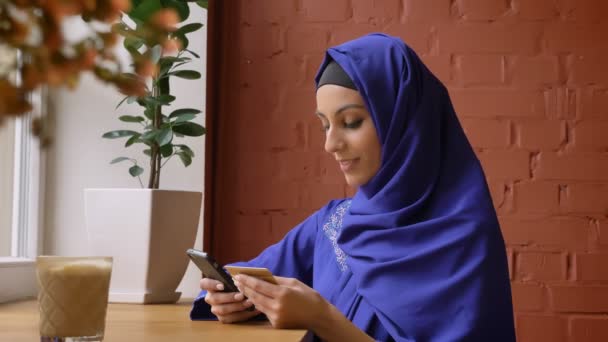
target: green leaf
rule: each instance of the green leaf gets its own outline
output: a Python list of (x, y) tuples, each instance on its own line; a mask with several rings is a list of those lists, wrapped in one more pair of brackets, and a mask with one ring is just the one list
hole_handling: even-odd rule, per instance
[(168, 75), (172, 75), (178, 77), (186, 79), (191, 79), (191, 80), (195, 79), (199, 79), (202, 75), (198, 72), (193, 70), (179, 70), (172, 72), (168, 73)]
[(150, 157), (151, 157), (151, 149), (144, 149), (143, 152), (144, 154)]
[(185, 34), (193, 32), (198, 30), (204, 26), (203, 24), (199, 23), (189, 23), (191, 24), (184, 25), (175, 31), (181, 34)]
[(129, 130), (117, 130), (113, 131), (107, 132), (102, 135), (102, 138), (114, 139), (119, 138), (130, 136), (132, 136), (139, 133), (135, 131)]
[(151, 108), (147, 108), (144, 110), (144, 114), (149, 120), (153, 120), (154, 116), (154, 110)]
[(117, 105), (115, 108), (115, 110), (119, 108), (125, 101), (129, 99), (129, 97), (132, 97), (130, 96), (125, 96)]
[(172, 144), (168, 144), (160, 147), (160, 152), (163, 158), (166, 158), (172, 155), (173, 153), (173, 146)]
[(183, 109), (178, 109), (173, 111), (169, 116), (169, 118), (173, 118), (184, 114), (197, 114), (201, 113), (201, 111), (197, 109), (191, 108), (181, 108)]
[(131, 54), (135, 54), (139, 55), (138, 49), (142, 46), (144, 45), (145, 41), (139, 38), (135, 37), (126, 37), (123, 43), (123, 45)]
[(115, 164), (126, 160), (130, 160), (130, 158), (124, 157), (118, 157), (114, 159), (109, 163), (111, 164)]
[(139, 139), (141, 135), (139, 134), (135, 135), (134, 135), (126, 141), (125, 146), (126, 147), (128, 147), (132, 145), (139, 140)]
[(155, 140), (155, 138), (159, 131), (157, 130), (153, 130), (147, 132), (142, 135), (141, 135), (140, 139), (145, 141), (149, 143)]
[(193, 119), (197, 116), (193, 114), (184, 114), (177, 116), (177, 117), (175, 121), (172, 122), (175, 124), (185, 122)]
[(137, 19), (143, 22), (148, 21), (149, 17), (155, 13), (163, 7), (160, 0), (145, 0), (140, 2), (138, 6), (134, 5), (131, 11), (127, 13), (132, 19)]
[(158, 83), (161, 95), (162, 94), (169, 94), (170, 92), (170, 86), (169, 79), (167, 78), (161, 78)]
[(157, 97), (157, 98), (160, 103), (164, 105), (169, 104), (176, 99), (176, 97), (172, 95), (167, 94), (163, 94)]
[(183, 48), (183, 50), (188, 52), (189, 53), (193, 56), (197, 58), (200, 58), (200, 56), (194, 52), (185, 48)]
[(206, 9), (208, 9), (208, 0), (200, 0), (196, 1), (197, 4), (198, 5), (203, 8)]
[(190, 156), (190, 157), (194, 157), (194, 153), (187, 145), (183, 145), (179, 144), (181, 145), (173, 145), (176, 147), (180, 148), (182, 153), (184, 153)]
[(133, 165), (133, 166), (129, 168), (129, 173), (132, 175), (130, 176), (136, 177), (140, 175), (144, 172), (144, 169), (137, 165)]
[(125, 122), (141, 122), (145, 121), (145, 118), (140, 116), (134, 116), (124, 115), (119, 117), (119, 120)]
[(175, 154), (177, 154), (184, 165), (186, 167), (188, 167), (192, 162), (192, 157), (182, 152), (179, 152)]
[(170, 143), (172, 141), (173, 137), (173, 133), (171, 129), (172, 128), (166, 128), (159, 131), (155, 138), (160, 147)]
[(173, 8), (178, 14), (180, 18), (180, 22), (186, 20), (189, 16), (190, 12), (188, 4), (180, 1), (172, 0), (161, 0), (161, 3), (164, 8)]
[(173, 126), (173, 131), (186, 136), (190, 136), (195, 137), (204, 135), (206, 131), (204, 127), (198, 124), (191, 122), (185, 122)]

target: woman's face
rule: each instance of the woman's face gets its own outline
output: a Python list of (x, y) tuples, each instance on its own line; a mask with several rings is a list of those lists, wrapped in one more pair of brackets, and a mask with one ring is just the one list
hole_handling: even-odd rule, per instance
[(326, 133), (325, 150), (335, 158), (345, 176), (347, 183), (352, 186), (356, 187), (366, 184), (377, 172), (381, 165), (381, 148), (372, 118), (365, 106), (362, 98), (357, 91), (336, 85), (327, 84), (320, 87), (316, 92), (317, 108), (316, 114), (320, 119)]

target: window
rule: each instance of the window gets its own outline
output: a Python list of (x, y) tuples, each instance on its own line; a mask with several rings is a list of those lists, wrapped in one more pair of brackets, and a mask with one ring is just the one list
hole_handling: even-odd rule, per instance
[[(46, 95), (43, 90), (30, 94), (30, 100), (33, 105), (34, 110), (30, 113), (14, 120), (6, 120), (0, 129), (0, 280), (0, 303), (36, 295), (35, 268), (35, 257), (39, 254), (41, 245), (40, 222), (43, 196), (42, 191), (43, 187), (42, 176), (43, 155), (39, 147), (38, 140), (32, 136), (30, 127), (32, 118), (43, 115), (43, 110), (46, 106), (44, 100)], [(0, 49), (0, 65), (10, 52)]]

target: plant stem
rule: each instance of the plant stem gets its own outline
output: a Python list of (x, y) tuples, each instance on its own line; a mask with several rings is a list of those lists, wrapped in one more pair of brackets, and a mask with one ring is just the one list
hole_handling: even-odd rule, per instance
[[(151, 145), (150, 175), (148, 188), (155, 189), (159, 189), (160, 163), (161, 159), (160, 148), (159, 144), (155, 142)], [(161, 113), (162, 105), (155, 105), (154, 110), (153, 124), (154, 128), (158, 130), (160, 128), (162, 121)], [(156, 85), (156, 79), (153, 79), (153, 83), (152, 90), (154, 97), (158, 97), (160, 93), (160, 87)]]

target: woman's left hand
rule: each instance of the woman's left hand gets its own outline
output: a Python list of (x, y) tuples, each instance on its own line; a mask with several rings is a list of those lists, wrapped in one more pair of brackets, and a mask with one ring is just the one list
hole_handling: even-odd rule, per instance
[(328, 302), (317, 292), (305, 284), (294, 278), (274, 277), (279, 285), (275, 285), (267, 282), (247, 275), (240, 274), (235, 277), (235, 283), (241, 292), (254, 304), (256, 309), (262, 312), (266, 315), (273, 327), (278, 328), (302, 328), (314, 330), (315, 326), (327, 313)]

